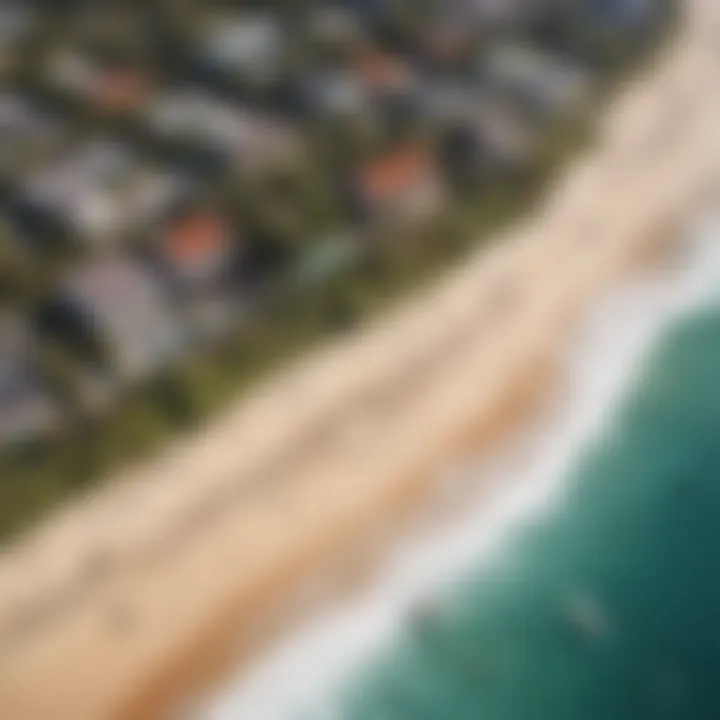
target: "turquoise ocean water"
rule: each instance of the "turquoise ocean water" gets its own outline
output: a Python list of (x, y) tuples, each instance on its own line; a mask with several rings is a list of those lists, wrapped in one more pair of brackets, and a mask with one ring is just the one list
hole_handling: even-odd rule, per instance
[(565, 380), (551, 406), (496, 458), (463, 469), (483, 489), (450, 524), (441, 522), (436, 532), (413, 537), (388, 560), (365, 595), (310, 622), (213, 700), (205, 716), (213, 720), (465, 720), (619, 720), (720, 718), (720, 220), (699, 223), (675, 268), (629, 284), (600, 306), (567, 349)]
[(439, 608), (411, 623), (395, 645), (348, 692), (343, 717), (367, 720), (402, 720), (484, 718), (491, 720), (640, 720), (644, 718), (720, 719), (720, 311), (706, 311), (669, 330), (612, 426), (605, 431), (573, 473), (565, 503), (549, 519), (514, 538), (504, 562), (457, 587)]

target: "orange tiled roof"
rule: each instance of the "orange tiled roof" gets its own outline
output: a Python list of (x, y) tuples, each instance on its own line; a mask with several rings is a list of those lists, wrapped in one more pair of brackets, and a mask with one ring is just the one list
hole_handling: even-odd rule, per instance
[(190, 265), (221, 253), (227, 246), (230, 233), (228, 225), (223, 219), (210, 212), (203, 212), (184, 218), (173, 225), (165, 237), (164, 248), (169, 257), (175, 262), (185, 265)]
[(378, 199), (389, 196), (402, 191), (428, 174), (431, 170), (431, 163), (429, 155), (425, 150), (416, 148), (410, 148), (397, 152), (389, 157), (370, 163), (360, 171), (360, 185), (362, 190), (374, 199)]

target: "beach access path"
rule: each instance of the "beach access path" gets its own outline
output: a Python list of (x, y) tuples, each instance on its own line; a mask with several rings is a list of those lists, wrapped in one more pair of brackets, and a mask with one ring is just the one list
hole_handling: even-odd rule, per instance
[(599, 142), (561, 175), (534, 213), (380, 319), (349, 337), (335, 340), (277, 372), (207, 428), (107, 482), (97, 493), (70, 504), (5, 550), (0, 558), (0, 710), (9, 720), (94, 720), (157, 717), (185, 692), (217, 645), (237, 643), (305, 579), (334, 563), (348, 561), (359, 548), (380, 547), (399, 516), (428, 497), (438, 476), (465, 451), (495, 440), (552, 387), (560, 370), (558, 362), (577, 322), (603, 291), (661, 249), (720, 185), (720, 7), (712, 0), (692, 0), (679, 37), (648, 74), (627, 85), (602, 119)]

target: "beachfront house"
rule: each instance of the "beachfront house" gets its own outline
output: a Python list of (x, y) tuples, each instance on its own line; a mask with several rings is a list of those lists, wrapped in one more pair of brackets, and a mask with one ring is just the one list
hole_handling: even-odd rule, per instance
[(28, 324), (20, 319), (5, 316), (0, 319), (0, 448), (3, 449), (16, 444), (43, 438), (58, 428), (61, 421), (61, 413), (59, 405), (48, 391), (36, 370), (33, 360), (33, 338)]
[(91, 140), (31, 174), (21, 183), (12, 203), (12, 214), (24, 238), (38, 246), (51, 247), (59, 243), (77, 243), (89, 249), (100, 250), (117, 245), (125, 235), (142, 229), (183, 194), (186, 185), (177, 173), (162, 171), (145, 163), (126, 146), (115, 141)]
[(359, 168), (353, 183), (354, 201), (363, 218), (373, 226), (417, 225), (437, 215), (444, 204), (445, 191), (442, 175), (432, 154), (424, 147), (407, 145), (369, 161)]
[(550, 119), (565, 113), (582, 103), (589, 89), (589, 76), (577, 64), (526, 45), (506, 43), (493, 48), (481, 61), (480, 76), (490, 91), (512, 102), (531, 118)]
[(524, 166), (531, 160), (534, 146), (534, 133), (521, 114), (506, 106), (496, 98), (480, 91), (476, 87), (466, 84), (450, 85), (444, 83), (428, 88), (423, 109), (438, 132), (440, 148), (444, 166), (454, 186), (468, 187), (516, 171)]
[(130, 259), (118, 256), (108, 256), (89, 261), (77, 267), (64, 279), (54, 295), (43, 308), (41, 326), (45, 332), (65, 342), (82, 360), (108, 371), (121, 381), (133, 381), (148, 377), (180, 355), (185, 347), (185, 335), (182, 325), (173, 311), (160, 282), (149, 269)]
[(145, 120), (152, 133), (162, 142), (198, 164), (215, 169), (220, 168), (242, 174), (266, 171), (295, 162), (300, 146), (298, 133), (279, 118), (192, 88), (181, 88), (158, 94), (149, 105), (145, 114)]

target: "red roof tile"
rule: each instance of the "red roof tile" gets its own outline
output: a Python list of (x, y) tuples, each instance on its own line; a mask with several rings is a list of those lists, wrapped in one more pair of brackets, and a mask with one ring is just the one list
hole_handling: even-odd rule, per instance
[(227, 250), (229, 245), (231, 232), (228, 223), (221, 217), (211, 212), (200, 212), (181, 219), (171, 225), (164, 239), (164, 250), (171, 262), (188, 267), (197, 264), (202, 264), (224, 254)]
[(370, 163), (361, 170), (359, 179), (361, 190), (374, 200), (381, 199), (401, 192), (413, 184), (427, 177), (432, 171), (430, 156), (424, 149), (410, 148), (395, 153), (391, 156)]

